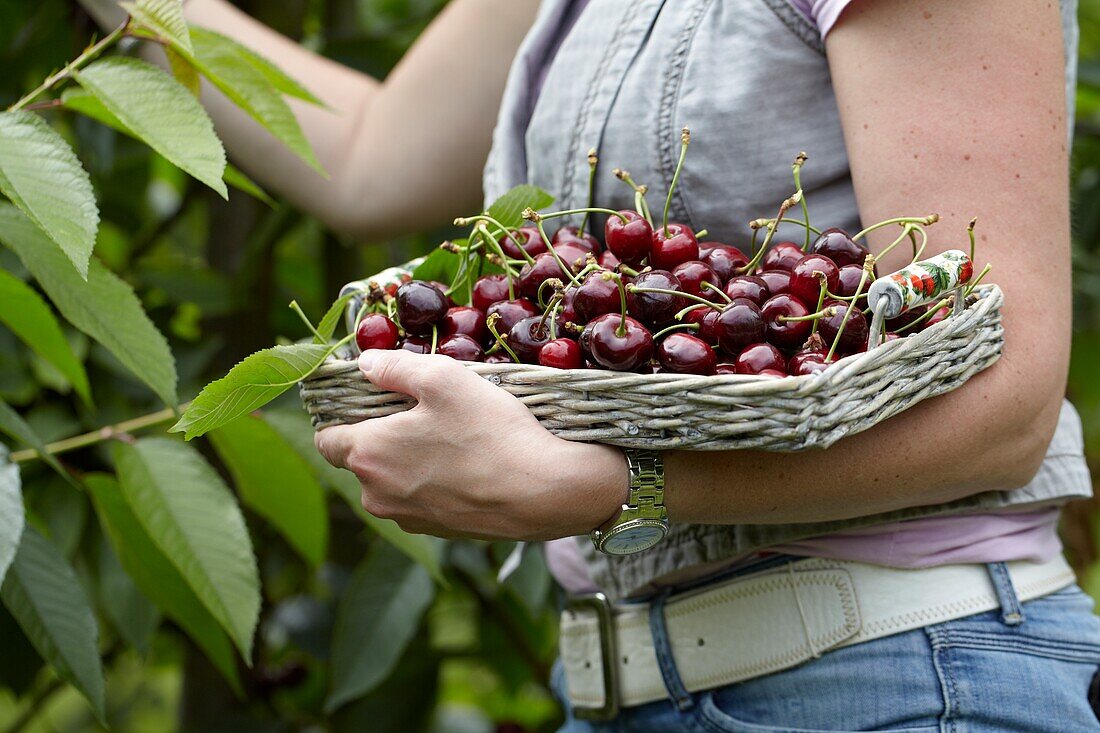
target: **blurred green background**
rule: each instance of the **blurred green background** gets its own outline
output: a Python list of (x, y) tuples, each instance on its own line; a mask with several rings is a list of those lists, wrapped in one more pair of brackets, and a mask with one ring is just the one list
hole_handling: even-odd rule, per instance
[[(328, 717), (322, 711), (335, 606), (352, 573), (374, 540), (346, 505), (331, 503), (331, 560), (312, 576), (274, 535), (256, 539), (265, 594), (255, 668), (242, 671), (247, 698), (237, 700), (189, 640), (168, 623), (159, 624), (144, 652), (122, 644), (109, 629), (103, 634), (110, 722), (114, 731), (285, 731), (290, 730), (512, 732), (554, 729), (560, 719), (544, 685), (555, 647), (555, 601), (546, 569), (533, 553), (517, 577), (501, 588), (491, 578), (505, 548), (459, 542), (446, 547), (447, 586), (439, 591), (414, 642), (394, 672), (377, 690)], [(316, 318), (351, 273), (371, 273), (429, 250), (446, 232), (427, 232), (395, 241), (352, 244), (305, 215), (234, 192), (228, 204), (136, 143), (83, 118), (50, 118), (74, 142), (93, 178), (103, 217), (96, 254), (135, 287), (151, 317), (169, 338), (180, 369), (180, 394), (190, 395), (245, 355), (283, 339), (308, 335), (286, 304), (294, 298)], [(1073, 163), (1075, 330), (1069, 393), (1083, 415), (1091, 467), (1100, 469), (1100, 0), (1083, 0), (1081, 7), (1080, 79)], [(378, 77), (385, 75), (446, 0), (235, 0), (248, 13), (319, 52)], [(96, 415), (67, 395), (50, 367), (30, 354), (0, 325), (0, 397), (18, 408), (43, 438), (52, 440), (157, 409), (160, 405), (105, 353), (75, 332), (71, 336), (97, 387)], [(97, 30), (71, 0), (0, 0), (0, 108), (8, 104), (78, 52)], [(58, 683), (0, 607), (0, 732), (101, 730), (76, 694)], [(104, 541), (86, 500), (45, 473), (27, 473), (24, 492), (30, 512), (81, 573)], [(1100, 507), (1092, 502), (1073, 505), (1065, 513), (1064, 542), (1089, 591), (1100, 598)], [(0, 247), (0, 265), (16, 270), (18, 263)], [(293, 393), (283, 403), (288, 411), (298, 410)]]

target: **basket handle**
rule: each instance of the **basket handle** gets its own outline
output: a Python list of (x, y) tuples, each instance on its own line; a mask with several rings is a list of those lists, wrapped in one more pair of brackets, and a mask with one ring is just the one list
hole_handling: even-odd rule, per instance
[[(952, 291), (957, 291), (972, 279), (973, 265), (971, 258), (962, 250), (947, 250), (939, 255), (911, 264), (895, 272), (875, 279), (868, 292), (868, 302), (873, 314), (869, 337), (868, 349), (874, 348), (879, 342), (884, 321), (898, 316), (912, 308), (936, 302)], [(956, 307), (961, 304), (957, 298)]]

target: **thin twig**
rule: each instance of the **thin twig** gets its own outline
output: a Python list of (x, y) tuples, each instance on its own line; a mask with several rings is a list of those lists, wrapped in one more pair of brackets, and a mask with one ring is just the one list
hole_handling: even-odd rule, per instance
[[(122, 435), (170, 421), (177, 416), (176, 408), (166, 408), (160, 411), (103, 427), (93, 431), (54, 442), (45, 446), (47, 454), (56, 455), (99, 443)], [(10, 453), (9, 460), (13, 463), (22, 463), (40, 458), (38, 454), (33, 448)], [(186, 410), (189, 404), (184, 404), (178, 409)]]

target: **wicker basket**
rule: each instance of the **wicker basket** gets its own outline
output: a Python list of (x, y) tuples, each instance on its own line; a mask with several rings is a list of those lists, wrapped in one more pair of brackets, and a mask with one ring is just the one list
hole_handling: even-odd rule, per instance
[[(860, 432), (922, 400), (953, 390), (998, 359), (1004, 345), (1000, 311), (1004, 295), (996, 285), (978, 287), (976, 302), (923, 331), (842, 359), (816, 375), (783, 378), (735, 375), (702, 377), (687, 375), (622, 373), (590, 369), (562, 370), (533, 365), (461, 363), (519, 398), (548, 430), (565, 439), (602, 442), (626, 448), (720, 450), (754, 448), (780, 452), (827, 447), (843, 437)], [(361, 376), (353, 359), (331, 358), (301, 384), (301, 395), (317, 429), (379, 417), (410, 409), (414, 403), (406, 395), (378, 390)]]

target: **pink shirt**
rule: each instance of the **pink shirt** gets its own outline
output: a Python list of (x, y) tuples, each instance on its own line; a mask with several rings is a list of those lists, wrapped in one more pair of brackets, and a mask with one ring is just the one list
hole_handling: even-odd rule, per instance
[[(769, 548), (768, 552), (862, 562), (902, 568), (915, 568), (946, 564), (977, 563), (1017, 560), (1047, 561), (1061, 552), (1062, 547), (1057, 534), (1058, 508), (1052, 507), (1024, 512), (945, 516), (902, 521), (806, 539), (798, 542)], [(575, 538), (563, 538), (545, 544), (545, 555), (549, 570), (566, 591), (575, 594), (599, 590), (590, 577)], [(787, 0), (816, 25), (823, 39), (829, 32), (850, 0)], [(574, 20), (588, 0), (577, 1), (570, 21)], [(735, 565), (746, 558), (734, 558), (729, 564)]]

